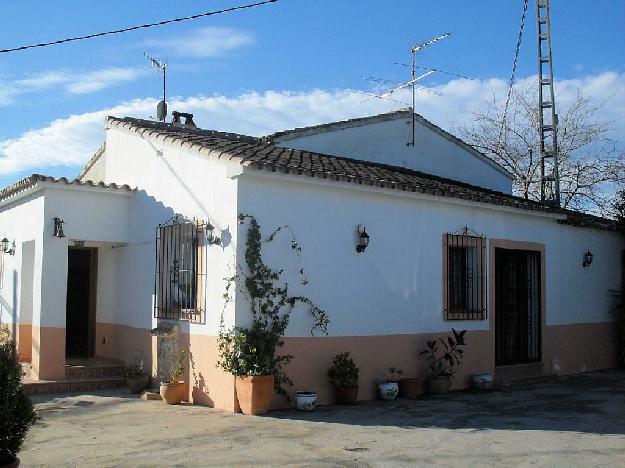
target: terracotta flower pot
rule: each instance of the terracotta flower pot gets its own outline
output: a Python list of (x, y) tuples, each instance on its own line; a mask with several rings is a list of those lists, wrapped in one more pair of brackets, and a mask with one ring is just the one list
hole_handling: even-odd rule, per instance
[(419, 378), (404, 378), (399, 380), (399, 397), (409, 399), (418, 399), (419, 393)]
[(149, 380), (149, 375), (140, 375), (142, 376), (128, 377), (126, 378), (126, 382), (132, 394), (138, 394), (142, 392), (148, 386)]
[(160, 394), (164, 402), (171, 405), (180, 404), (184, 397), (185, 389), (185, 382), (176, 382), (164, 383), (166, 382), (160, 384)]
[(335, 393), (337, 404), (350, 405), (357, 403), (358, 392), (359, 386), (349, 386), (342, 388), (335, 388)]
[(274, 393), (274, 375), (267, 375), (265, 376), (256, 376), (236, 377), (235, 384), (237, 397), (242, 413), (248, 415), (258, 415), (267, 413), (271, 404)]
[(448, 393), (450, 389), (452, 380), (450, 376), (439, 376), (437, 377), (430, 377), (428, 380), (428, 389), (430, 393), (434, 394), (443, 395)]

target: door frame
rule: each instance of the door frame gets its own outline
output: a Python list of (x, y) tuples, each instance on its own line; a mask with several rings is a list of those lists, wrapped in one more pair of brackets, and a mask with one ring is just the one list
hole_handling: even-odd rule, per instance
[(87, 330), (87, 357), (90, 358), (95, 357), (95, 347), (97, 308), (98, 271), (98, 247), (82, 247), (68, 246), (68, 263), (69, 261), (69, 250), (81, 250), (90, 252), (90, 264), (89, 287), (88, 325)]
[[(544, 364), (545, 358), (545, 345), (544, 341), (546, 336), (546, 317), (547, 313), (546, 302), (547, 291), (546, 286), (546, 264), (545, 245), (541, 243), (518, 241), (493, 238), (489, 240), (489, 310), (490, 346), (492, 361), (494, 365), (496, 361), (495, 355), (496, 351), (496, 275), (496, 248), (504, 249), (534, 251), (540, 253), (540, 285), (541, 297), (539, 306), (540, 310), (541, 323), (540, 338), (541, 360), (537, 363)], [(511, 366), (527, 366), (527, 364), (511, 364)]]

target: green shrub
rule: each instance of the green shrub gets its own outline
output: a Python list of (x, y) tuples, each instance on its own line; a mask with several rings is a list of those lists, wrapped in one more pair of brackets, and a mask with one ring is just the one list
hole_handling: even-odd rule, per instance
[(330, 383), (337, 389), (344, 389), (348, 387), (356, 386), (358, 385), (359, 371), (349, 352), (345, 352), (336, 355), (333, 359), (332, 366), (328, 371), (328, 375), (330, 379)]
[(466, 345), (464, 338), (466, 333), (466, 329), (459, 332), (452, 328), (452, 335), (448, 336), (446, 340), (442, 338), (427, 341), (427, 348), (419, 353), (427, 356), (429, 374), (432, 377), (453, 377), (461, 363), (464, 353), (462, 347)]
[(31, 402), (25, 393), (21, 384), (22, 368), (19, 361), (14, 341), (8, 340), (0, 342), (0, 462), (0, 466), (10, 463), (18, 453), (29, 429), (38, 418)]

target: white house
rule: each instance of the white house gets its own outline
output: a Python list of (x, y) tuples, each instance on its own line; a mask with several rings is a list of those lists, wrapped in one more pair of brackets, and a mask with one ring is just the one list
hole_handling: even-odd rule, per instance
[[(410, 146), (410, 112), (399, 112), (283, 132), (262, 139), (198, 129), (190, 125), (111, 117), (106, 118), (106, 141), (75, 181), (34, 175), (0, 191), (0, 235), (11, 242), (1, 258), (0, 319), (15, 332), (22, 357), (31, 359), (34, 378), (51, 380), (64, 378), (66, 356), (103, 356), (131, 362), (141, 359), (156, 369), (158, 339), (149, 332), (163, 322), (179, 324), (181, 346), (188, 349), (189, 400), (233, 411), (237, 409), (233, 377), (216, 369), (216, 339), (222, 317), (226, 326), (249, 324), (249, 305), (241, 295), (224, 304), (225, 280), (244, 256), (246, 230), (238, 221), (239, 212), (255, 216), (265, 232), (288, 224), (302, 249), (301, 260), (309, 280), (305, 294), (330, 314), (329, 336), (310, 337), (311, 317), (295, 313), (288, 328), (283, 352), (295, 355), (287, 370), (294, 383), (292, 390), (315, 389), (322, 404), (333, 401), (326, 374), (333, 355), (349, 350), (360, 368), (360, 399), (374, 398), (374, 379), (383, 377), (390, 366), (402, 367), (406, 376), (421, 376), (425, 364), (418, 354), (427, 339), (446, 335), (451, 328), (468, 329), (466, 357), (454, 383), (457, 389), (468, 385), (470, 374), (480, 372), (516, 377), (583, 372), (615, 366), (610, 290), (620, 288), (625, 243), (609, 220), (545, 206), (511, 195), (511, 174), (459, 140), (417, 115), (415, 147)], [(282, 238), (266, 253), (269, 262), (280, 268), (294, 268), (292, 253)], [(371, 236), (368, 247), (357, 253), (359, 227)], [(210, 224), (221, 244), (211, 243), (205, 229)], [(276, 396), (275, 406), (285, 403)]]

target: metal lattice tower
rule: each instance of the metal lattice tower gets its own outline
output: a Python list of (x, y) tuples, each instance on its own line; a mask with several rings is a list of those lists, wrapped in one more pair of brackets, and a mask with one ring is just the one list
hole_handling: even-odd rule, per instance
[(558, 165), (558, 156), (557, 133), (558, 118), (555, 107), (551, 41), (549, 0), (536, 0), (536, 7), (538, 42), (539, 121), (541, 168), (541, 202), (553, 206), (560, 206), (560, 189)]

